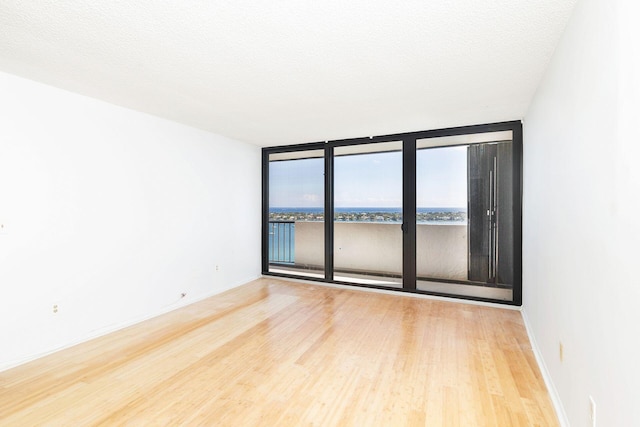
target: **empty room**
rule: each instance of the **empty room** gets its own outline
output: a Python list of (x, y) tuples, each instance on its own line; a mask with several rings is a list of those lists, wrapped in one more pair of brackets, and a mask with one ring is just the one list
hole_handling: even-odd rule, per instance
[(640, 424), (639, 278), (640, 144), (637, 127), (640, 116), (640, 7), (631, 0), (480, 0), (377, 2), (134, 1), (108, 2), (2, 0), (0, 8), (0, 426), (631, 426)]

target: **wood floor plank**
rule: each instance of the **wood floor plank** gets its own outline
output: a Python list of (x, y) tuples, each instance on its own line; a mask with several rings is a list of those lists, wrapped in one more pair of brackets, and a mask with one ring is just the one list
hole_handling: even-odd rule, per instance
[(520, 313), (512, 310), (320, 286), (263, 278), (206, 300), (7, 371), (0, 373), (0, 425), (138, 426), (143, 425), (297, 426), (301, 425), (344, 426), (497, 426), (556, 426), (557, 419), (529, 343)]

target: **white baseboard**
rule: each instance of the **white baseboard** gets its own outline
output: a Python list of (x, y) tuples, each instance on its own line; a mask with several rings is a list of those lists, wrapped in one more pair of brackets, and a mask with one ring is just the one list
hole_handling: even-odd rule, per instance
[(84, 336), (60, 346), (57, 346), (36, 354), (32, 354), (16, 360), (0, 363), (0, 372), (5, 371), (60, 351), (106, 335), (126, 328), (167, 313), (198, 302), (259, 278), (261, 276), (256, 277), (231, 286), (204, 294), (188, 300), (181, 300), (176, 303), (163, 307), (154, 313), (132, 319), (95, 330)]
[(555, 409), (561, 427), (570, 427), (570, 424), (558, 393), (552, 380), (543, 358), (540, 352), (534, 336), (525, 310), (523, 308), (521, 312), (525, 326), (533, 352), (547, 388), (549, 394)]

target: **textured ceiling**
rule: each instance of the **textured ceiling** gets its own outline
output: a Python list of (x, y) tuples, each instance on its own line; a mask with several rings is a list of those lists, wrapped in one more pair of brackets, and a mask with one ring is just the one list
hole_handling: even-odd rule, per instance
[(100, 1), (72, 0), (0, 0), (0, 70), (260, 145), (275, 145), (394, 133), (523, 118), (576, 0), (410, 0), (404, 1), (338, 0), (285, 0), (263, 1), (231, 0), (122, 0)]

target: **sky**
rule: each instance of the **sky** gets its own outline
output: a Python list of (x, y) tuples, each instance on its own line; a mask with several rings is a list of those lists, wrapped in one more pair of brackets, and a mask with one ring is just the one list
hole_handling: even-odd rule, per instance
[[(335, 207), (402, 207), (402, 160), (400, 151), (384, 153), (362, 154), (336, 157), (334, 167)], [(466, 146), (418, 150), (417, 155), (417, 207), (467, 207), (467, 161)], [(323, 158), (279, 161), (270, 163), (269, 193), (270, 207), (322, 207), (324, 198), (324, 173)]]

